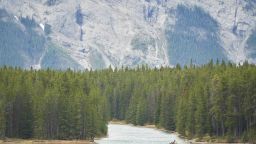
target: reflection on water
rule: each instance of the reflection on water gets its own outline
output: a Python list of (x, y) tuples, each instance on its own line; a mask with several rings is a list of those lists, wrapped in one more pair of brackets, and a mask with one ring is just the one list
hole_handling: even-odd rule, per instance
[(173, 141), (175, 140), (177, 144), (186, 144), (187, 142), (176, 135), (174, 134), (165, 133), (165, 132), (150, 128), (137, 127), (128, 125), (113, 124), (109, 124), (108, 127), (108, 137), (96, 141), (97, 144), (168, 144)]

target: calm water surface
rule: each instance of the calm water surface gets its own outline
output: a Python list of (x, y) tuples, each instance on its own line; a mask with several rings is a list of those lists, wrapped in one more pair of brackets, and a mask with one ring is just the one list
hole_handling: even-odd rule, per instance
[(178, 135), (166, 133), (162, 131), (150, 128), (137, 127), (129, 125), (111, 124), (109, 124), (108, 127), (108, 137), (96, 141), (97, 144), (168, 144), (173, 141), (175, 140), (177, 144), (186, 144), (189, 143), (177, 136)]

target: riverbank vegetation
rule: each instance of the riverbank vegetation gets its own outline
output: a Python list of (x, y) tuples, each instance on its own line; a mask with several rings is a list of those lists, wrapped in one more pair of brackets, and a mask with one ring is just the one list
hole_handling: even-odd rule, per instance
[(178, 65), (174, 68), (149, 69), (146, 65), (135, 69), (122, 68), (112, 70), (111, 68), (103, 70), (78, 72), (71, 71), (35, 70), (24, 70), (4, 67), (0, 69), (0, 137), (51, 139), (92, 139), (96, 136), (105, 135), (107, 131), (106, 122), (112, 119), (124, 120), (130, 123), (137, 125), (153, 124), (165, 129), (179, 132), (180, 134), (189, 138), (222, 138), (230, 142), (239, 140), (255, 142), (256, 128), (256, 66), (245, 63), (239, 66), (229, 63), (222, 62), (212, 63), (199, 67), (192, 65), (182, 68)]
[(1, 141), (0, 139), (0, 144), (93, 144), (95, 143), (91, 142), (83, 140), (72, 140), (74, 141), (70, 140), (33, 140), (17, 139), (5, 139), (7, 140), (3, 140)]
[(55, 139), (94, 139), (95, 136), (105, 135), (107, 131), (106, 121), (107, 123), (106, 101), (98, 87), (93, 77), (90, 77), (90, 73), (83, 74), (70, 71), (65, 72), (46, 70), (39, 71), (8, 68), (4, 68), (0, 69), (0, 137), (19, 138)]

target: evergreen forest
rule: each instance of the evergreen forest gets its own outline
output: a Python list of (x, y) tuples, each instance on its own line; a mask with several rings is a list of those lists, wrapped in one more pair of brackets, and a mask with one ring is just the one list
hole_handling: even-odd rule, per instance
[(108, 69), (100, 70), (72, 71), (73, 70), (61, 71), (47, 69), (45, 70), (26, 70), (18, 68), (4, 67), (0, 68), (0, 138), (15, 138), (58, 139), (93, 139), (107, 134), (107, 123), (113, 119), (122, 120), (135, 125), (139, 125), (154, 124), (160, 128), (164, 128), (171, 131), (176, 131), (182, 135), (190, 138), (210, 136), (211, 137), (223, 137), (231, 141), (238, 139), (245, 141), (255, 142), (256, 136), (256, 66), (246, 62), (242, 65), (238, 65), (222, 62), (211, 62), (205, 65), (198, 66), (193, 65), (182, 67), (178, 65), (174, 68), (150, 68), (146, 66), (142, 66), (132, 69), (123, 67), (119, 69), (109, 67)]

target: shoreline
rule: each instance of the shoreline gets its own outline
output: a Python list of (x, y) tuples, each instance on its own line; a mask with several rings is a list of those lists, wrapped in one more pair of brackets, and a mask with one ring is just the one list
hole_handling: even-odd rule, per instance
[(14, 139), (10, 138), (9, 140), (9, 138), (5, 140), (0, 140), (0, 144), (96, 144), (95, 142), (91, 142), (87, 140), (44, 140), (30, 139), (26, 140), (22, 139)]
[(151, 124), (147, 124), (143, 126), (139, 125), (134, 125), (130, 123), (126, 123), (126, 121), (120, 121), (115, 120), (111, 121), (107, 124), (112, 124), (127, 125), (132, 126), (140, 128), (146, 128), (153, 129), (164, 132), (164, 133), (173, 134), (182, 139), (188, 142), (189, 143), (198, 144), (196, 143), (195, 143), (189, 140), (185, 137), (179, 134), (178, 132), (174, 131), (170, 131), (163, 128), (159, 128), (155, 125)]
[[(96, 142), (91, 142), (88, 140), (49, 140), (31, 139), (26, 140), (22, 139), (8, 138), (4, 140), (0, 140), (0, 144), (96, 144)], [(108, 124), (127, 125), (140, 128), (146, 128), (158, 130), (169, 134), (173, 134), (180, 138), (181, 138), (190, 144), (251, 144), (249, 143), (243, 143), (239, 142), (235, 143), (219, 142), (203, 141), (198, 141), (197, 143), (197, 138), (192, 139), (190, 140), (187, 138), (174, 131), (170, 131), (163, 128), (159, 128), (155, 125), (149, 124), (147, 124), (143, 126), (135, 125), (125, 122), (127, 121), (122, 121), (114, 120), (109, 122), (108, 123)], [(103, 138), (105, 137), (98, 137), (94, 139), (96, 140), (95, 141)], [(215, 140), (218, 140), (218, 139), (217, 137)], [(107, 137), (108, 137), (108, 135), (104, 136)], [(221, 140), (223, 139), (219, 139), (219, 140)], [(213, 138), (211, 139), (214, 140)]]
[[(163, 128), (159, 128), (155, 125), (149, 124), (147, 124), (143, 126), (130, 124), (131, 123), (126, 123), (126, 121), (122, 121), (114, 120), (112, 121), (111, 121), (107, 124), (111, 124), (128, 125), (138, 127), (145, 128), (149, 128), (159, 130), (163, 132), (176, 135), (180, 138), (184, 139), (186, 141), (191, 144), (251, 144), (248, 142), (243, 143), (241, 142), (233, 142), (231, 143), (225, 142), (203, 141), (204, 140), (200, 141), (197, 141), (197, 138), (194, 138), (190, 140), (186, 137), (179, 134), (178, 132), (174, 131), (170, 131)], [(225, 139), (220, 139), (216, 138), (215, 140), (225, 141), (223, 140)], [(214, 138), (211, 139), (214, 140)]]

